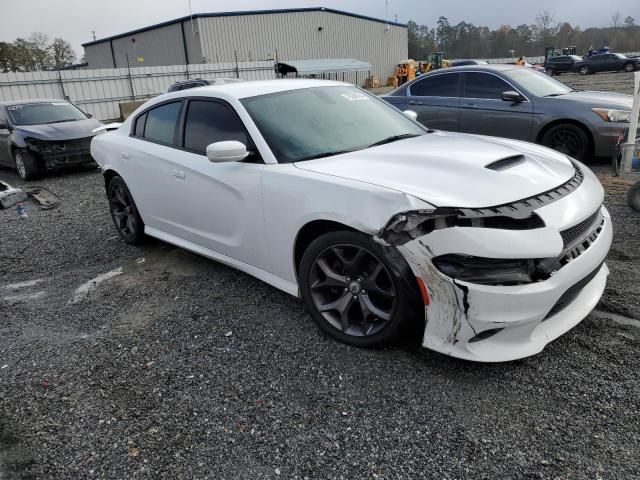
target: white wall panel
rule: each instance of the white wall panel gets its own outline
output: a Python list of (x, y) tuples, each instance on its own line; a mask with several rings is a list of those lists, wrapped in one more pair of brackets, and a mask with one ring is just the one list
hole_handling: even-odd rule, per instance
[(109, 69), (34, 72), (0, 73), (0, 101), (40, 98), (66, 98), (99, 120), (112, 120), (120, 117), (119, 103), (123, 102), (145, 100), (164, 93), (170, 84), (190, 78), (207, 78), (238, 77), (248, 80), (276, 79), (274, 62), (249, 62), (210, 64), (183, 65)]

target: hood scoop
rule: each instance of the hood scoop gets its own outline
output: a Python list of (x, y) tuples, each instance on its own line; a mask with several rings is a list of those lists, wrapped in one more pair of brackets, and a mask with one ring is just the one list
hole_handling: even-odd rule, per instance
[(512, 168), (525, 162), (525, 158), (524, 155), (515, 155), (500, 159), (485, 165), (485, 168), (496, 171), (503, 171)]

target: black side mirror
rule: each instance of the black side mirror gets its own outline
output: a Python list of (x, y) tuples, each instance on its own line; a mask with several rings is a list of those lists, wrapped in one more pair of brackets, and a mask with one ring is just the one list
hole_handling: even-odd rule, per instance
[(502, 93), (502, 100), (505, 101), (513, 103), (519, 103), (523, 101), (524, 100), (523, 96), (519, 93), (515, 91), (506, 91)]
[(84, 112), (87, 117), (89, 118), (93, 118), (93, 115), (89, 113), (85, 112)]

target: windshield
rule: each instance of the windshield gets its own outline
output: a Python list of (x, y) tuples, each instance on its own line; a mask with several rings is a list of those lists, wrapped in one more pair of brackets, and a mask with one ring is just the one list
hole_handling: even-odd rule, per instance
[(329, 86), (292, 90), (243, 99), (242, 102), (279, 162), (284, 163), (305, 160), (363, 149), (373, 145), (425, 134), (426, 130), (383, 101), (355, 87), (345, 86)]
[(541, 97), (563, 95), (573, 90), (560, 82), (548, 76), (531, 69), (514, 69), (503, 72), (505, 75), (518, 84), (533, 95)]
[(66, 102), (53, 102), (51, 103), (38, 103), (8, 106), (7, 109), (15, 125), (23, 126), (30, 125), (44, 124), (83, 120), (88, 118), (83, 112), (73, 105)]

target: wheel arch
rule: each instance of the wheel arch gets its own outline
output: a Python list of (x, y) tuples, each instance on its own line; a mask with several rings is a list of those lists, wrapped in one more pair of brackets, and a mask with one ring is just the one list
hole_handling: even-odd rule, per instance
[(589, 144), (589, 153), (593, 153), (595, 146), (594, 136), (590, 129), (583, 123), (578, 120), (566, 118), (561, 119), (557, 119), (550, 122), (541, 127), (536, 136), (536, 143), (541, 144), (543, 138), (546, 133), (552, 128), (559, 125), (564, 124), (570, 124), (575, 126), (581, 129), (587, 136)]
[(351, 231), (365, 233), (353, 227), (337, 221), (324, 219), (317, 219), (308, 222), (299, 229), (294, 242), (293, 257), (295, 274), (297, 279), (299, 274), (299, 269), (303, 254), (314, 240), (320, 236), (327, 233), (339, 231)]
[(111, 168), (108, 168), (104, 170), (103, 175), (105, 183), (105, 190), (108, 189), (109, 184), (114, 177), (118, 176), (122, 177), (117, 171)]

